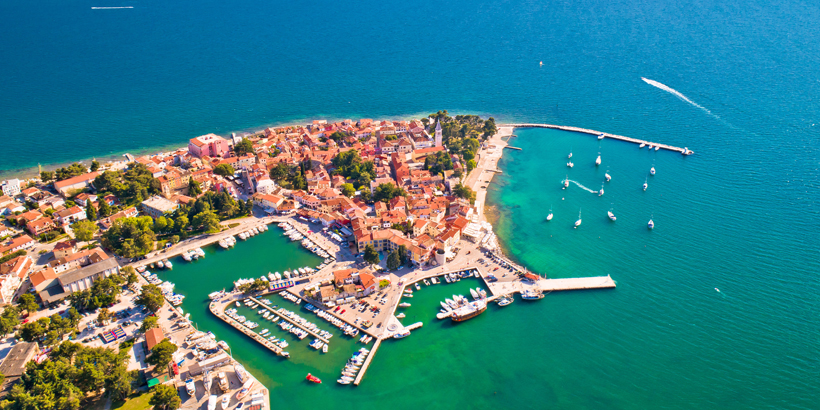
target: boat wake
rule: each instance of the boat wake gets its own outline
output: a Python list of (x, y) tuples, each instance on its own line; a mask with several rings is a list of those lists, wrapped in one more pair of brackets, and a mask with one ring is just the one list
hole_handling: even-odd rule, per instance
[(702, 110), (711, 116), (717, 119), (720, 119), (720, 117), (713, 113), (708, 109), (694, 102), (678, 91), (674, 89), (656, 81), (642, 77), (640, 78), (648, 84), (665, 91), (674, 95), (680, 99)]
[(598, 193), (598, 191), (595, 191), (586, 187), (578, 182), (573, 180), (570, 180), (568, 181), (587, 191), (591, 193)]

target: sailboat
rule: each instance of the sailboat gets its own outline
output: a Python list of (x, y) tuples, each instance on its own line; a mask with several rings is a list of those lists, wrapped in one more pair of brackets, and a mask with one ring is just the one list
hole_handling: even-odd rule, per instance
[(601, 163), (601, 159), (600, 152), (595, 162), (596, 166), (600, 165)]
[(616, 221), (617, 218), (616, 217), (612, 211), (611, 210), (606, 213), (611, 221)]
[(650, 169), (650, 174), (654, 176), (656, 172), (654, 166)]
[(609, 172), (605, 173), (605, 178), (608, 183), (611, 179), (611, 176), (607, 173)]
[(602, 196), (604, 193), (603, 185), (602, 183), (602, 187), (599, 192), (599, 196)]
[(581, 215), (581, 210), (579, 207), (579, 218), (575, 223), (575, 227), (576, 227), (580, 226), (582, 222)]
[(648, 183), (647, 185), (648, 180), (648, 178), (643, 185), (643, 190), (646, 191), (648, 187)]
[(564, 188), (567, 188), (569, 185), (568, 174), (565, 178), (564, 183)]
[(553, 217), (552, 207), (551, 205), (550, 211), (546, 218), (547, 221), (550, 221)]

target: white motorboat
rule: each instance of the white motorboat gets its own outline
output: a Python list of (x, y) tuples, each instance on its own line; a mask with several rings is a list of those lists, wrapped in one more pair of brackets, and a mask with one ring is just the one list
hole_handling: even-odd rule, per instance
[(659, 146), (655, 146), (655, 151), (658, 151), (660, 147)]
[(598, 136), (598, 140), (603, 140), (605, 137), (605, 135), (603, 134), (601, 134)]
[(616, 221), (616, 216), (610, 211), (608, 211), (607, 214), (610, 220), (615, 221)]
[(607, 173), (605, 173), (605, 178), (608, 183), (611, 179), (611, 176)]
[(596, 167), (597, 166), (601, 164), (601, 157), (599, 154), (595, 162)]
[(470, 288), (469, 290), (471, 294), (471, 295), (474, 299), (478, 299), (479, 297), (479, 295), (474, 289)]
[(410, 307), (411, 305), (410, 303), (404, 302), (397, 305), (400, 307)]
[(216, 408), (218, 396), (216, 395), (210, 395), (209, 398), (207, 408), (209, 410), (215, 410)]
[(646, 145), (646, 143), (642, 143), (639, 145), (639, 149), (641, 149), (645, 147)]
[(571, 159), (573, 154), (572, 155), (572, 151), (571, 151), (568, 156), (568, 159)]
[(650, 169), (650, 174), (654, 176), (656, 172), (654, 166)]
[(645, 183), (643, 185), (643, 190), (646, 191), (648, 187), (648, 180), (645, 180)]
[(157, 263), (157, 267), (161, 269), (165, 268), (164, 267), (164, 262), (162, 261), (158, 261)]
[(650, 151), (654, 148), (653, 147), (650, 143), (648, 146), (648, 150)]
[(650, 230), (654, 228), (654, 223), (652, 219), (650, 219), (647, 226), (648, 226), (648, 230), (649, 228)]
[(185, 381), (186, 385), (186, 390), (188, 394), (188, 395), (193, 397), (195, 394), (195, 382), (193, 379), (189, 379)]
[(568, 174), (565, 178), (564, 183), (563, 181), (564, 188), (567, 188), (569, 185)]
[(165, 263), (165, 268), (170, 270), (173, 269), (173, 266), (171, 262), (166, 260)]
[(223, 238), (218, 241), (218, 245), (222, 248), (225, 249), (229, 248), (228, 247), (227, 241)]
[(582, 222), (581, 215), (581, 211), (579, 208), (579, 219), (575, 222), (574, 226), (576, 227), (580, 226)]
[(420, 285), (418, 283), (418, 282), (414, 284), (414, 286), (417, 291), (421, 289)]
[(567, 163), (567, 167), (568, 167), (572, 168), (574, 165), (571, 161)]
[(190, 262), (192, 260), (192, 256), (189, 252), (185, 252), (184, 254), (183, 252), (182, 258), (186, 261)]
[(552, 208), (550, 208), (550, 211), (546, 218), (546, 221), (550, 221), (552, 220), (554, 215), (553, 216)]
[(452, 300), (448, 298), (446, 298), (445, 301), (451, 308), (456, 308), (457, 306), (457, 304)]
[(324, 344), (322, 347), (322, 351), (323, 353), (327, 353), (328, 351), (328, 344)]
[(603, 196), (604, 193), (603, 184), (602, 187), (599, 192), (599, 195), (597, 196)]
[(228, 394), (224, 394), (221, 401), (221, 409), (224, 410), (227, 408), (230, 402), (230, 395)]
[(506, 306), (514, 302), (514, 298), (509, 296), (505, 296), (498, 299), (498, 306), (502, 306), (500, 307)]
[(446, 311), (450, 311), (452, 310), (451, 306), (444, 302), (440, 302), (440, 303), (442, 307)]

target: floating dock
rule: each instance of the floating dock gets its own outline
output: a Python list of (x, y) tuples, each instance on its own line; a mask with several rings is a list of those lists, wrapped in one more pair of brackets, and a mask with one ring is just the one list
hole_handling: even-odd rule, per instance
[(678, 147), (642, 140), (614, 134), (576, 127), (547, 124), (521, 123), (517, 124), (502, 124), (497, 127), (530, 128), (547, 128), (587, 134), (597, 136), (603, 135), (604, 137), (639, 144), (643, 144), (660, 147), (660, 148), (681, 153), (685, 155), (690, 155), (694, 153), (693, 151)]
[(354, 385), (358, 386), (363, 378), (371, 362), (377, 351), (380, 346), (382, 339), (377, 339), (364, 362), (353, 383)]
[(248, 298), (257, 303), (260, 306), (268, 310), (272, 313), (281, 318), (287, 321), (297, 327), (307, 332), (312, 336), (318, 339), (326, 344), (329, 344), (328, 340), (317, 333), (305, 327), (297, 322), (278, 312), (269, 306), (263, 303), (254, 297), (250, 297)]
[(219, 309), (224, 305), (217, 302), (210, 302), (209, 307), (210, 311), (215, 315), (241, 332), (247, 335), (280, 356), (282, 356), (283, 351), (281, 348), (265, 338), (226, 315)]

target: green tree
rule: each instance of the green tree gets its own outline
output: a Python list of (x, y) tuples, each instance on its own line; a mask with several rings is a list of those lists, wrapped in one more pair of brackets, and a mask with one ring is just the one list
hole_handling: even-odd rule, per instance
[(220, 231), (219, 217), (215, 213), (211, 211), (203, 211), (195, 216), (193, 220), (193, 225), (198, 228), (201, 229), (207, 233), (215, 233)]
[(290, 172), (290, 168), (283, 162), (279, 162), (275, 167), (271, 168), (269, 176), (273, 180), (281, 185), (281, 182), (286, 179)]
[(157, 232), (162, 232), (166, 230), (168, 225), (168, 221), (167, 220), (164, 216), (160, 216), (154, 220), (154, 231)]
[(158, 326), (158, 318), (155, 316), (147, 316), (144, 320), (141, 327), (140, 328), (140, 332), (144, 333), (153, 328), (157, 328)]
[(104, 307), (99, 310), (98, 315), (96, 320), (100, 325), (104, 325), (111, 320), (111, 314), (109, 310)]
[(150, 405), (162, 410), (175, 410), (179, 408), (181, 404), (181, 400), (175, 388), (170, 385), (159, 384), (153, 388), (153, 394), (149, 401)]
[(239, 290), (246, 294), (251, 294), (260, 291), (267, 290), (268, 282), (261, 279), (257, 279), (252, 282), (243, 284), (239, 288)]
[(225, 177), (234, 175), (235, 171), (235, 170), (230, 164), (224, 163), (225, 164), (220, 164), (215, 167), (213, 171), (213, 173)]
[(126, 367), (122, 366), (116, 366), (105, 378), (105, 388), (107, 392), (120, 399), (124, 399), (129, 395), (132, 390), (131, 384), (135, 378), (135, 374), (128, 371)]
[(100, 163), (98, 162), (99, 161), (93, 160), (90, 168), (91, 172), (97, 171), (100, 167)]
[(336, 131), (328, 137), (333, 140), (338, 144), (342, 144), (340, 143), (348, 136), (343, 133), (339, 131)]
[(196, 197), (200, 195), (202, 192), (202, 190), (199, 183), (192, 178), (189, 178), (189, 187), (188, 196), (192, 197)]
[(16, 326), (20, 324), (19, 313), (19, 309), (15, 306), (7, 306), (0, 316), (0, 334), (6, 335), (13, 332)]
[(66, 167), (60, 168), (55, 171), (57, 181), (61, 181), (72, 177), (82, 175), (87, 173), (87, 168), (79, 163), (74, 163)]
[(71, 227), (74, 232), (76, 239), (83, 242), (87, 242), (92, 240), (94, 235), (97, 230), (97, 225), (93, 222), (86, 219), (75, 222)]
[(54, 179), (54, 172), (50, 171), (44, 171), (40, 172), (40, 179), (45, 183), (50, 181)]
[(476, 195), (474, 191), (468, 187), (460, 183), (455, 186), (453, 190), (453, 194), (457, 197), (467, 199), (472, 203), (476, 200)]
[(50, 318), (42, 318), (35, 321), (23, 324), (18, 332), (18, 337), (27, 342), (31, 342), (39, 340), (45, 336), (49, 329)]
[(476, 168), (477, 164), (475, 160), (473, 159), (469, 159), (471, 160), (467, 161), (467, 171), (469, 172)]
[(158, 286), (149, 284), (142, 287), (140, 296), (136, 299), (135, 303), (144, 307), (155, 313), (161, 309), (164, 303), (164, 298), (160, 289)]
[(391, 183), (383, 183), (376, 187), (376, 189), (373, 193), (373, 201), (379, 201), (388, 202), (392, 199), (398, 196), (402, 196), (407, 195), (405, 191)]
[(29, 313), (30, 314), (35, 312), (40, 308), (36, 300), (35, 296), (29, 293), (25, 293), (19, 297), (18, 301), (18, 305), (20, 309)]
[(188, 227), (189, 223), (188, 217), (185, 215), (180, 215), (175, 218), (175, 222), (174, 224), (176, 229), (181, 232), (182, 231), (186, 228)]
[(397, 251), (400, 261), (401, 264), (404, 265), (408, 262), (408, 251), (406, 246), (404, 245), (400, 245)]
[(346, 183), (342, 185), (342, 194), (347, 197), (352, 197), (355, 193), (355, 189), (353, 185), (354, 184)]
[(88, 200), (87, 203), (86, 211), (87, 219), (91, 221), (96, 221), (97, 219), (97, 211), (90, 200)]
[(379, 257), (378, 253), (375, 248), (371, 245), (367, 245), (364, 251), (364, 255), (363, 257), (365, 261), (369, 264), (373, 265), (379, 263)]
[(99, 217), (100, 217), (104, 218), (109, 216), (112, 214), (112, 210), (108, 203), (102, 198), (100, 198), (98, 202), (99, 204)]
[(124, 267), (120, 270), (120, 274), (124, 277), (127, 285), (129, 286), (133, 284), (138, 282), (138, 277), (135, 269), (129, 265)]
[(360, 194), (360, 198), (364, 201), (366, 202), (370, 202), (372, 198), (372, 195), (370, 190), (369, 187), (365, 186), (360, 186), (358, 190)]
[(124, 218), (117, 219), (107, 231), (102, 236), (102, 242), (103, 246), (111, 250), (118, 255), (128, 258), (131, 258), (144, 255), (153, 250), (156, 236), (153, 230), (153, 219), (148, 216), (140, 216), (142, 217)]
[(156, 369), (164, 369), (173, 360), (173, 354), (178, 348), (175, 344), (171, 343), (167, 338), (151, 349), (151, 355), (147, 358), (147, 362), (156, 366)]
[(485, 139), (491, 137), (497, 133), (497, 128), (495, 124), (495, 121), (493, 117), (490, 117), (489, 119), (485, 121), (483, 128), (483, 136)]
[(250, 140), (243, 138), (241, 141), (234, 145), (233, 150), (234, 148), (234, 153), (238, 156), (245, 156), (243, 155), (254, 153), (253, 144)]
[(395, 251), (390, 252), (390, 253), (387, 258), (386, 266), (388, 270), (394, 270), (398, 268), (401, 264), (401, 259), (397, 251), (393, 250)]

